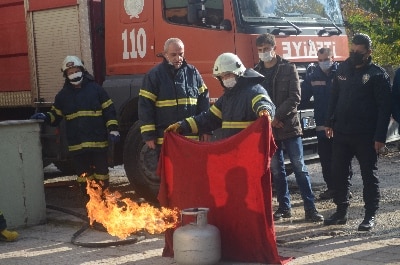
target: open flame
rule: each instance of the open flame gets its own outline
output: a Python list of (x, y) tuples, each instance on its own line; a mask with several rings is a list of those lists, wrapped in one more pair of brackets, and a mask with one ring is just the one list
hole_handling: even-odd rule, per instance
[(87, 192), (90, 197), (90, 199), (86, 206), (91, 226), (95, 221), (102, 224), (110, 235), (116, 236), (121, 239), (125, 239), (130, 235), (141, 230), (145, 230), (152, 234), (161, 233), (170, 228), (174, 228), (178, 222), (179, 210), (177, 209), (170, 209), (162, 207), (159, 209), (147, 203), (143, 203), (139, 204), (127, 198), (121, 199), (122, 195), (118, 192), (112, 193), (107, 189), (103, 191), (101, 185), (100, 185), (94, 181), (87, 181)]

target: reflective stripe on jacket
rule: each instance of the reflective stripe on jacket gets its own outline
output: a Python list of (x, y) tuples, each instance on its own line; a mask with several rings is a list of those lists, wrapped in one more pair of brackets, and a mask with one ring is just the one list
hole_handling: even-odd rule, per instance
[[(145, 77), (142, 88), (139, 93), (139, 116), (141, 133), (144, 141), (155, 140), (157, 144), (162, 144), (163, 140), (164, 131), (169, 125), (188, 117), (196, 115), (209, 109), (209, 103), (208, 90), (204, 83), (200, 74), (196, 68), (184, 61), (182, 67), (176, 70), (164, 60), (163, 62), (149, 71)], [(194, 136), (198, 139), (197, 135), (191, 134)]]
[(239, 132), (247, 127), (258, 118), (258, 113), (262, 110), (267, 110), (273, 118), (275, 111), (275, 107), (270, 98), (266, 90), (259, 84), (264, 78), (252, 69), (247, 69), (242, 77), (239, 77), (237, 84), (231, 89), (226, 89), (224, 94), (215, 102), (208, 111), (197, 116), (188, 118), (181, 124), (183, 132), (192, 131), (192, 132), (205, 131), (211, 131), (221, 127), (221, 138), (227, 138)]
[(87, 149), (93, 150), (96, 149), (105, 149), (108, 145), (108, 130), (118, 130), (118, 123), (116, 119), (116, 112), (113, 103), (104, 89), (94, 81), (90, 75), (85, 74), (80, 88), (76, 88), (66, 81), (60, 92), (56, 95), (54, 104), (48, 114), (51, 126), (57, 126), (64, 117), (66, 124), (66, 131), (69, 151), (74, 152), (81, 152)]
[(306, 76), (305, 80), (301, 83), (301, 101), (300, 106), (309, 102), (312, 96), (314, 97), (314, 115), (315, 121), (317, 126), (323, 126), (325, 123), (331, 91), (332, 85), (332, 81), (337, 69), (338, 63), (335, 62), (331, 67), (329, 74), (324, 73), (318, 65), (316, 66), (314, 71), (310, 74)]

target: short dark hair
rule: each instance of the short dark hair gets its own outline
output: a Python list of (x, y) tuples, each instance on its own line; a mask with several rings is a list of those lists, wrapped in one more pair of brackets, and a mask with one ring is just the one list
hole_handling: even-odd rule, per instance
[(320, 48), (318, 51), (318, 54), (323, 54), (328, 53), (329, 56), (332, 56), (333, 54), (331, 49), (330, 48), (322, 47), (324, 48)]
[(356, 33), (353, 37), (352, 42), (353, 44), (358, 45), (364, 45), (366, 49), (370, 50), (372, 47), (372, 42), (370, 38), (367, 34), (361, 33)]
[(276, 44), (275, 40), (275, 36), (271, 34), (267, 33), (263, 34), (260, 34), (256, 39), (256, 47), (261, 46), (265, 44), (269, 44), (273, 46), (277, 45)]

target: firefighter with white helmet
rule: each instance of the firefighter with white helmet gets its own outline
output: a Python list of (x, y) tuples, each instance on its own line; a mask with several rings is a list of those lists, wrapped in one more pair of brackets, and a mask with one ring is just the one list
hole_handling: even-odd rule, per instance
[(76, 57), (78, 56), (69, 55), (68, 56), (67, 55), (63, 61), (61, 71), (64, 73), (68, 68), (75, 67), (82, 67), (80, 68), (84, 69), (84, 67), (83, 63), (80, 58)]
[(221, 74), (228, 73), (233, 73), (238, 76), (242, 76), (246, 69), (240, 59), (236, 54), (230, 53), (224, 53), (220, 55), (216, 59), (213, 70), (213, 74), (216, 78), (221, 76)]
[(76, 56), (72, 56), (68, 55), (64, 60), (62, 64), (61, 70), (63, 74), (64, 78), (65, 76), (71, 84), (77, 86), (82, 82), (83, 78), (84, 72), (86, 72), (82, 61)]
[(63, 119), (65, 119), (68, 148), (74, 162), (76, 173), (78, 176), (77, 181), (81, 184), (82, 190), (86, 195), (86, 180), (95, 180), (103, 184), (104, 188), (108, 186), (109, 176), (107, 159), (108, 141), (115, 142), (119, 141), (118, 123), (116, 117), (116, 112), (113, 103), (106, 92), (85, 69), (82, 61), (76, 56), (69, 55), (64, 58), (61, 69), (65, 81), (63, 87), (56, 96), (53, 105), (49, 111), (45, 113), (36, 113), (30, 119), (40, 119), (53, 126), (58, 126)]
[(211, 131), (221, 127), (221, 138), (226, 138), (231, 136), (246, 128), (260, 116), (266, 116), (270, 117), (274, 116), (275, 108), (266, 90), (259, 84), (263, 81), (264, 77), (260, 74), (250, 68), (246, 68), (238, 56), (232, 53), (223, 53), (216, 59), (213, 70), (213, 74), (221, 83), (225, 90), (224, 94), (212, 105), (208, 111), (171, 125), (165, 130), (182, 133), (202, 131)]

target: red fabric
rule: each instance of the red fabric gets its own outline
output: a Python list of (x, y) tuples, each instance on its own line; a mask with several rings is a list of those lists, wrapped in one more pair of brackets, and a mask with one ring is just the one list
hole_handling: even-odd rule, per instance
[[(173, 133), (166, 133), (162, 149), (158, 168), (158, 172), (161, 177), (161, 184), (158, 198), (162, 206), (182, 209), (196, 207), (209, 207), (208, 222), (219, 228), (221, 234), (222, 260), (281, 264), (288, 260), (283, 258), (278, 255), (272, 212), (272, 201), (271, 174), (269, 168), (270, 160), (276, 148), (272, 136), (271, 128), (265, 116), (252, 123), (248, 128), (229, 138), (221, 141), (209, 143), (194, 141)], [(173, 257), (172, 229), (165, 233), (165, 244), (163, 256)]]

